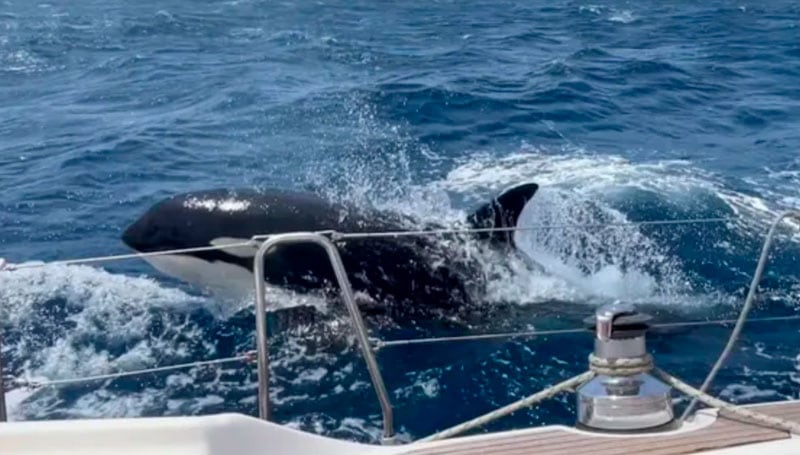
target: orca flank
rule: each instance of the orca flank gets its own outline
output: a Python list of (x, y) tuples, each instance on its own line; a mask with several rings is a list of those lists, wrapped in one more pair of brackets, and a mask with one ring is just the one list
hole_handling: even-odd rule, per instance
[[(256, 246), (234, 246), (254, 236), (301, 231), (380, 232), (420, 229), (420, 221), (391, 212), (376, 211), (330, 201), (312, 193), (275, 189), (261, 191), (216, 189), (175, 195), (157, 203), (124, 231), (122, 241), (136, 252), (151, 252), (219, 245), (222, 249), (144, 258), (154, 267), (167, 275), (211, 291), (246, 295), (254, 289), (252, 273)], [(445, 242), (435, 236), (353, 239), (336, 242), (354, 290), (368, 297), (372, 302), (366, 311), (417, 316), (451, 313), (479, 298), (484, 282), (481, 266), (468, 256), (455, 251), (461, 242)], [(316, 289), (329, 290), (335, 286), (335, 277), (324, 251), (315, 244), (278, 245), (266, 255), (265, 279), (272, 285), (300, 292)], [(424, 229), (463, 228), (506, 228), (515, 226), (523, 209), (538, 189), (537, 184), (527, 183), (510, 188), (477, 209), (468, 216), (464, 226), (424, 225)], [(486, 232), (470, 236), (459, 236), (465, 241), (470, 238), (512, 252), (513, 232)]]

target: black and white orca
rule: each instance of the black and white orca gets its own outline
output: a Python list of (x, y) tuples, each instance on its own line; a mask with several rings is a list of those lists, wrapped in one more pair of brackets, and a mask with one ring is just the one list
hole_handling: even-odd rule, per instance
[[(419, 221), (396, 213), (363, 208), (331, 201), (314, 193), (277, 189), (259, 191), (219, 189), (175, 195), (157, 203), (126, 229), (122, 237), (123, 242), (138, 253), (219, 245), (219, 250), (146, 257), (147, 261), (159, 271), (183, 281), (214, 291), (252, 293), (254, 287), (252, 271), (256, 246), (235, 246), (253, 236), (301, 231), (308, 232), (333, 230), (354, 233), (395, 231), (424, 228), (506, 228), (516, 226), (521, 212), (539, 188), (535, 183), (525, 183), (506, 190), (468, 215), (463, 224), (443, 226), (422, 225)], [(461, 235), (350, 239), (336, 242), (355, 293), (366, 297), (365, 310), (389, 315), (418, 316), (443, 315), (475, 302), (485, 284), (484, 269), (468, 252), (465, 241), (515, 254), (513, 231)], [(335, 290), (335, 277), (324, 251), (315, 244), (280, 245), (267, 254), (265, 278), (272, 285), (302, 292), (317, 289)]]

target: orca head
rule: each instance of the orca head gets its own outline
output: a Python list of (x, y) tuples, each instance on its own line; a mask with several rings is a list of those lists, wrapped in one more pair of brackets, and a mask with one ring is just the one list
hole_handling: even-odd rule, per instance
[(125, 229), (122, 235), (122, 241), (129, 247), (139, 252), (150, 252), (210, 246), (225, 243), (226, 239), (239, 239), (246, 240), (264, 228), (264, 217), (253, 216), (260, 210), (255, 205), (262, 203), (251, 194), (230, 190), (211, 190), (202, 192), (180, 194), (168, 198), (156, 204)]
[[(246, 288), (252, 288), (252, 271), (258, 244), (250, 241), (254, 236), (303, 231), (323, 231), (342, 226), (347, 230), (359, 220), (343, 215), (347, 211), (341, 206), (312, 193), (282, 189), (216, 189), (175, 195), (155, 204), (123, 232), (122, 241), (135, 251), (144, 253), (161, 251), (206, 248), (201, 251), (185, 251), (178, 254), (150, 255), (143, 258), (156, 268), (167, 275), (214, 290), (227, 287), (241, 287), (240, 283), (247, 280)], [(271, 266), (267, 270), (280, 282), (305, 283), (306, 270), (321, 267), (316, 255), (323, 252), (314, 245), (286, 245), (274, 248), (270, 253)], [(287, 257), (298, 260), (287, 263), (283, 259)], [(346, 217), (349, 221), (347, 225), (341, 224)]]
[(264, 203), (255, 193), (227, 190), (212, 190), (200, 192), (175, 195), (157, 203), (124, 230), (121, 240), (130, 248), (141, 253), (230, 245), (230, 247), (219, 250), (199, 251), (183, 254), (168, 254), (144, 257), (146, 261), (163, 273), (189, 283), (197, 284), (222, 294), (239, 297), (241, 289), (252, 289), (252, 264), (256, 249), (253, 245), (240, 245), (262, 230), (268, 220), (259, 206)]

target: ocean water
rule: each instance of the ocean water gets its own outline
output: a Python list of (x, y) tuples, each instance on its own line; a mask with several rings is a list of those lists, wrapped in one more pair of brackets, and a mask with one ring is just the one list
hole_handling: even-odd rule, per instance
[[(578, 227), (518, 233), (519, 248), (545, 265), (546, 272), (532, 273), (507, 257), (483, 257), (491, 281), (482, 312), (466, 332), (579, 327), (598, 305), (619, 300), (639, 304), (659, 320), (701, 320), (734, 316), (743, 301), (766, 229), (780, 211), (800, 206), (800, 7), (790, 1), (623, 2), (553, 1), (543, 2), (435, 1), (431, 2), (203, 0), (45, 2), (0, 0), (0, 256), (14, 263), (127, 253), (119, 238), (124, 227), (160, 199), (174, 193), (216, 187), (287, 187), (320, 191), (330, 197), (407, 213), (424, 220), (459, 220), (472, 207), (508, 185), (532, 180), (543, 187), (524, 212), (521, 225), (588, 224), (686, 218), (730, 217), (726, 223), (635, 227)], [(230, 356), (254, 348), (253, 302), (227, 302), (159, 274), (140, 260), (89, 266), (49, 266), (0, 273), (0, 328), (7, 373), (18, 379), (61, 379)], [(395, 407), (398, 430), (407, 441), (452, 425), (583, 371), (591, 344), (589, 333), (526, 339), (384, 348), (378, 356)], [(270, 301), (288, 309), (271, 314), (274, 418), (278, 422), (332, 437), (375, 442), (380, 432), (380, 412), (345, 320), (316, 297), (271, 290)], [(231, 411), (257, 415), (254, 367), (226, 365), (24, 391), (11, 414), (16, 420), (202, 414)], [(800, 326), (796, 321), (750, 324), (712, 391), (735, 402), (797, 398), (800, 387)], [(729, 327), (705, 327), (654, 333), (649, 342), (660, 367), (698, 385), (724, 344)], [(754, 316), (794, 315), (800, 305), (798, 224), (784, 224), (764, 281)], [(574, 398), (562, 396), (488, 426), (494, 430), (574, 421)], [(319, 309), (312, 323), (295, 321), (291, 308), (308, 303)], [(405, 330), (371, 327), (373, 336), (394, 340), (410, 336)], [(420, 321), (427, 336), (451, 334), (435, 321)]]

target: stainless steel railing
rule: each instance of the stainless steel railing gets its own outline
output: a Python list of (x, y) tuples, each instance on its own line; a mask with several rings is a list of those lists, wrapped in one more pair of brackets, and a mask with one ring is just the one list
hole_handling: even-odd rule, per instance
[(366, 362), (369, 373), (381, 407), (383, 419), (383, 443), (390, 443), (394, 436), (393, 409), (371, 345), (368, 339), (367, 331), (354, 297), (351, 285), (345, 271), (338, 249), (330, 239), (318, 233), (289, 233), (271, 236), (262, 243), (257, 252), (254, 261), (254, 271), (256, 294), (256, 314), (259, 417), (269, 421), (269, 376), (268, 337), (265, 318), (266, 308), (265, 290), (266, 286), (264, 274), (265, 269), (264, 258), (271, 248), (279, 244), (304, 243), (315, 243), (326, 251), (334, 271), (343, 298), (353, 323), (361, 350)]
[[(337, 247), (326, 235), (332, 232), (308, 232), (253, 237), (251, 241), (263, 241), (259, 248), (254, 261), (256, 296), (257, 361), (258, 365), (259, 417), (269, 420), (269, 375), (268, 340), (265, 316), (266, 311), (264, 269), (264, 257), (276, 244), (308, 242), (321, 246), (327, 253), (336, 276), (340, 291), (350, 314), (367, 367), (382, 410), (384, 431), (383, 436), (384, 443), (392, 443), (394, 436), (393, 410), (362, 318), (358, 308)], [(776, 219), (766, 237), (759, 264), (751, 286), (743, 313), (740, 317), (731, 340), (735, 340), (745, 319), (766, 262), (768, 251), (776, 234), (777, 228), (783, 219), (790, 217), (800, 220), (800, 212), (790, 211), (782, 214)], [(63, 265), (101, 262), (155, 255), (214, 249), (218, 247), (203, 247), (181, 250), (87, 258), (55, 262)], [(424, 235), (439, 232), (435, 231), (406, 232), (334, 234), (341, 238), (362, 238), (380, 236)], [(0, 423), (7, 420), (2, 357), (0, 353)], [(720, 222), (726, 219), (700, 219), (696, 220), (668, 220), (628, 224), (681, 224), (693, 222)], [(37, 267), (44, 264), (9, 267), (0, 257), (0, 270)], [(410, 340), (396, 343), (383, 342), (383, 346), (409, 344)], [(723, 362), (730, 349), (727, 345), (718, 363)], [(731, 321), (719, 320), (687, 324), (694, 325)], [(539, 226), (531, 229), (549, 229), (569, 226)], [(718, 369), (716, 365), (705, 382), (710, 382)], [(487, 337), (504, 337), (516, 334), (494, 334)], [(487, 336), (482, 335), (462, 338), (479, 339)], [(454, 340), (461, 337), (440, 339), (441, 341)], [(0, 348), (2, 344), (2, 333), (0, 333)], [(431, 340), (413, 340), (418, 342)], [(779, 318), (762, 318), (768, 320)], [(181, 368), (188, 364), (176, 366)]]

